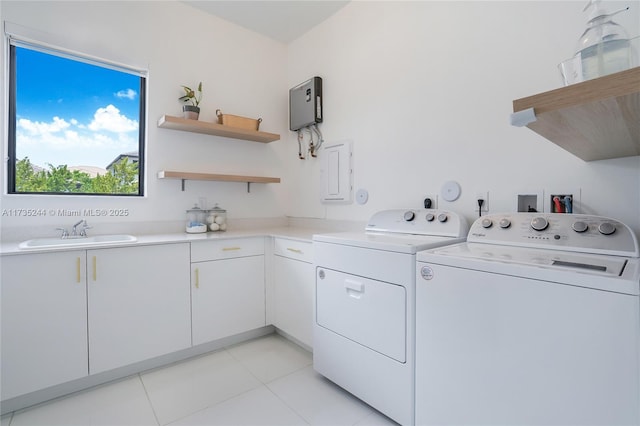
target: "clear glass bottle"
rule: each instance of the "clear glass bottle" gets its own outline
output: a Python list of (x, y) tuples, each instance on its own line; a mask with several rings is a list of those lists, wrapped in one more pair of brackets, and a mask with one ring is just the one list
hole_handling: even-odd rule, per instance
[(205, 221), (205, 210), (201, 209), (197, 204), (192, 208), (187, 210), (186, 231), (188, 233), (202, 233), (207, 232), (207, 225)]
[(578, 43), (577, 52), (581, 60), (582, 76), (584, 80), (588, 80), (631, 68), (631, 52), (629, 38), (624, 28), (612, 20), (613, 16), (630, 8), (628, 7), (609, 14), (600, 7), (600, 0), (590, 0), (583, 11), (591, 9), (590, 16), (587, 26)]
[(206, 220), (208, 227), (209, 231), (213, 232), (226, 231), (227, 227), (227, 211), (219, 207), (217, 203), (216, 203), (213, 209), (207, 210), (207, 216)]

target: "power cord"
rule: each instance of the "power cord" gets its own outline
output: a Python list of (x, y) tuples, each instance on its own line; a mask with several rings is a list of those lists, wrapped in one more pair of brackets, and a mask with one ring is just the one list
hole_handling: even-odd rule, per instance
[(484, 200), (482, 199), (477, 199), (478, 207), (479, 217), (483, 216), (482, 215), (482, 207), (484, 203)]

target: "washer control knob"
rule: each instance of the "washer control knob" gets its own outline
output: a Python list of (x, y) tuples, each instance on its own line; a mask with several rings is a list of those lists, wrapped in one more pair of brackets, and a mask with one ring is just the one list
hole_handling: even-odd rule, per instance
[(428, 222), (432, 222), (435, 218), (434, 214), (432, 213), (427, 213), (426, 218), (426, 219)]
[(438, 215), (438, 221), (443, 223), (447, 221), (448, 220), (448, 216), (444, 213), (442, 213)]
[(493, 224), (492, 220), (488, 218), (486, 218), (481, 221), (481, 223), (482, 227), (487, 229), (491, 227)]
[(531, 226), (534, 230), (538, 231), (542, 231), (546, 229), (547, 228), (549, 224), (547, 220), (543, 217), (534, 217), (531, 222)]
[(609, 235), (613, 234), (616, 230), (616, 229), (615, 225), (610, 222), (603, 222), (603, 223), (599, 225), (598, 229), (601, 234), (605, 235)]
[(499, 223), (500, 228), (506, 229), (510, 227), (511, 226), (511, 222), (508, 218), (504, 218), (500, 220)]
[(575, 232), (582, 233), (587, 231), (588, 229), (588, 225), (586, 222), (582, 221), (577, 221), (573, 223), (572, 228)]
[(406, 211), (404, 214), (404, 220), (408, 222), (413, 221), (415, 217), (415, 213), (412, 211)]

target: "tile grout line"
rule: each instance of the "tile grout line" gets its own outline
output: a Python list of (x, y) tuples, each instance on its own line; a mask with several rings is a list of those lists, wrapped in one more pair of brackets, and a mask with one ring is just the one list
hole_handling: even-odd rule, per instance
[[(199, 409), (184, 416), (177, 419), (175, 419), (168, 423), (163, 425), (158, 421), (158, 425), (163, 426), (169, 426), (174, 423), (206, 410), (210, 409), (228, 401), (239, 396), (255, 390), (262, 386), (266, 388), (266, 385), (258, 378), (246, 367), (237, 359), (233, 356), (231, 352), (226, 349), (229, 347), (222, 347), (214, 352), (220, 352), (225, 351), (229, 355), (231, 359), (235, 362), (243, 369), (251, 375), (260, 385), (224, 399), (213, 404)], [(155, 409), (154, 414), (155, 416)]]
[(265, 388), (272, 394), (287, 407), (300, 418), (307, 424), (310, 425), (312, 424), (310, 420), (309, 420), (295, 409), (295, 408), (291, 406), (285, 401), (275, 392), (266, 384), (265, 383)]
[(158, 416), (152, 402), (148, 392), (147, 387), (146, 387), (143, 379), (141, 373), (138, 373), (137, 375), (145, 393), (147, 400), (156, 420), (157, 425), (160, 426), (161, 424)]
[(9, 417), (9, 419), (7, 425), (7, 426), (11, 426), (11, 425), (13, 421), (15, 411), (14, 411), (7, 414), (5, 415)]

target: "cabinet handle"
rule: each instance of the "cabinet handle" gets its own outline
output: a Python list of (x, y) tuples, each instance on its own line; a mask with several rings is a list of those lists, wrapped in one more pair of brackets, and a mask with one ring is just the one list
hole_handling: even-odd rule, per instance
[(288, 251), (298, 254), (303, 254), (303, 251), (299, 249), (289, 248), (287, 248)]
[(241, 250), (241, 247), (225, 247), (221, 250), (224, 251), (234, 251)]
[(195, 271), (195, 287), (198, 288), (199, 288), (199, 268), (196, 268)]
[(76, 264), (76, 273), (77, 283), (80, 283), (81, 281), (81, 261), (80, 257), (77, 257)]
[(93, 256), (92, 258), (93, 276), (93, 281), (96, 281), (97, 279), (97, 260), (96, 256)]

